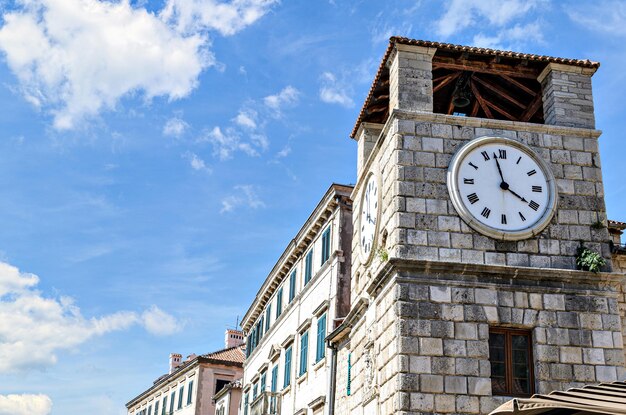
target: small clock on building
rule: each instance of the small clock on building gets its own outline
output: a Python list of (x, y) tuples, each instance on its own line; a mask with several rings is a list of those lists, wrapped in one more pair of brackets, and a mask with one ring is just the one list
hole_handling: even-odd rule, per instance
[(379, 196), (377, 180), (375, 174), (370, 174), (366, 181), (362, 192), (360, 208), (359, 225), (359, 242), (360, 242), (362, 258), (366, 262), (370, 259), (375, 242), (375, 238), (377, 226), (379, 203)]
[(526, 239), (536, 235), (544, 229), (550, 221), (556, 209), (556, 189), (554, 177), (548, 165), (531, 149), (522, 143), (502, 137), (482, 137), (469, 142), (458, 151), (450, 163), (447, 180), (448, 188), (454, 207), (465, 222), (479, 232), (495, 239), (514, 240)]

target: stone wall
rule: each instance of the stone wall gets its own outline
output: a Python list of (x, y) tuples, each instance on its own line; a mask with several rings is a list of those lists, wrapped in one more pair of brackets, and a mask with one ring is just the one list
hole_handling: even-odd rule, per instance
[[(395, 182), (384, 196), (383, 207), (393, 207), (394, 215), (386, 225), (391, 238), (393, 255), (403, 258), (472, 263), (548, 268), (575, 269), (575, 253), (581, 243), (603, 255), (611, 263), (597, 138), (589, 130), (538, 128), (524, 130), (523, 126), (484, 120), (464, 123), (456, 117), (443, 116), (433, 122), (400, 115), (387, 134), (383, 147), (395, 166), (387, 171)], [(551, 166), (558, 186), (557, 213), (550, 224), (539, 236), (518, 242), (498, 241), (479, 234), (464, 223), (457, 214), (451, 202), (446, 185), (446, 173), (453, 154), (468, 141), (481, 136), (504, 136), (527, 144)]]
[(443, 413), (486, 414), (512, 397), (492, 396), (491, 387), (488, 338), (490, 327), (507, 327), (531, 330), (536, 393), (542, 393), (600, 382), (614, 381), (625, 377), (622, 330), (618, 302), (619, 276), (612, 274), (601, 278), (588, 273), (580, 278), (553, 272), (551, 276), (527, 274), (516, 278), (508, 274), (469, 272), (462, 275), (454, 272), (428, 270), (428, 272), (406, 271), (393, 275), (368, 311), (376, 314), (365, 318), (351, 333), (352, 373), (352, 393), (350, 404), (351, 413), (360, 413), (359, 408), (367, 403), (367, 368), (368, 338), (374, 342), (370, 347), (377, 371), (377, 396), (380, 414), (415, 413)]
[(596, 69), (550, 63), (539, 76), (538, 80), (542, 85), (544, 113), (545, 124), (577, 127), (590, 128), (595, 128), (594, 105), (593, 107), (591, 76)]

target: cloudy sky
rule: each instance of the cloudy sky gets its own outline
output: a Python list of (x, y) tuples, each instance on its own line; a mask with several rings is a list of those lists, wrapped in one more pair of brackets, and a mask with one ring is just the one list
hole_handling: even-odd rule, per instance
[(6, 0), (0, 8), (0, 284), (0, 415), (123, 414), (124, 404), (167, 370), (169, 352), (202, 354), (222, 347), (224, 328), (235, 325), (279, 255), (332, 182), (351, 183), (355, 180), (356, 145), (348, 136), (391, 34), (441, 41), (600, 61), (602, 66), (594, 78), (597, 126), (604, 131), (601, 146), (609, 217), (626, 221), (626, 183), (623, 179), (623, 103), (626, 90), (626, 4), (616, 1), (482, 0), (418, 1), (136, 0)]

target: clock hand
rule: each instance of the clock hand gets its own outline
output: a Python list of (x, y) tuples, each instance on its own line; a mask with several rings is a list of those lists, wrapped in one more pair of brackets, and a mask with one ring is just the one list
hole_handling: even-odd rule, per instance
[(498, 159), (494, 151), (493, 155), (496, 162), (498, 171), (502, 181), (504, 183), (505, 181), (503, 177), (503, 175)]
[(515, 196), (521, 200), (521, 201), (526, 203), (527, 201), (527, 200), (512, 190), (507, 186), (507, 190), (513, 194)]

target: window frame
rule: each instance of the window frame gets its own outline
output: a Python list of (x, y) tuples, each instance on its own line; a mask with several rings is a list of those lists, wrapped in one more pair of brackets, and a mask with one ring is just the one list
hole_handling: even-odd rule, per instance
[[(492, 384), (492, 396), (531, 397), (535, 392), (534, 362), (532, 344), (532, 330), (528, 330), (516, 328), (496, 327), (490, 327), (489, 331), (489, 335), (496, 334), (504, 335), (505, 340), (504, 349), (505, 377), (506, 391), (502, 392), (494, 390)], [(512, 336), (521, 335), (527, 337), (527, 353), (529, 373), (529, 393), (513, 393), (513, 369), (512, 346)], [(490, 352), (489, 360), (491, 364), (492, 359)], [(489, 342), (489, 349), (491, 352), (491, 342)], [(492, 378), (492, 373), (490, 373), (490, 381)]]
[(194, 382), (192, 378), (188, 384), (187, 403), (187, 405), (190, 405), (192, 402), (193, 384)]
[(182, 409), (183, 405), (183, 399), (184, 389), (184, 385), (181, 385), (179, 389), (179, 397), (178, 401), (177, 410), (178, 410)]
[(170, 414), (174, 412), (175, 402), (175, 395), (176, 391), (174, 390), (170, 395), (170, 405), (169, 412)]

